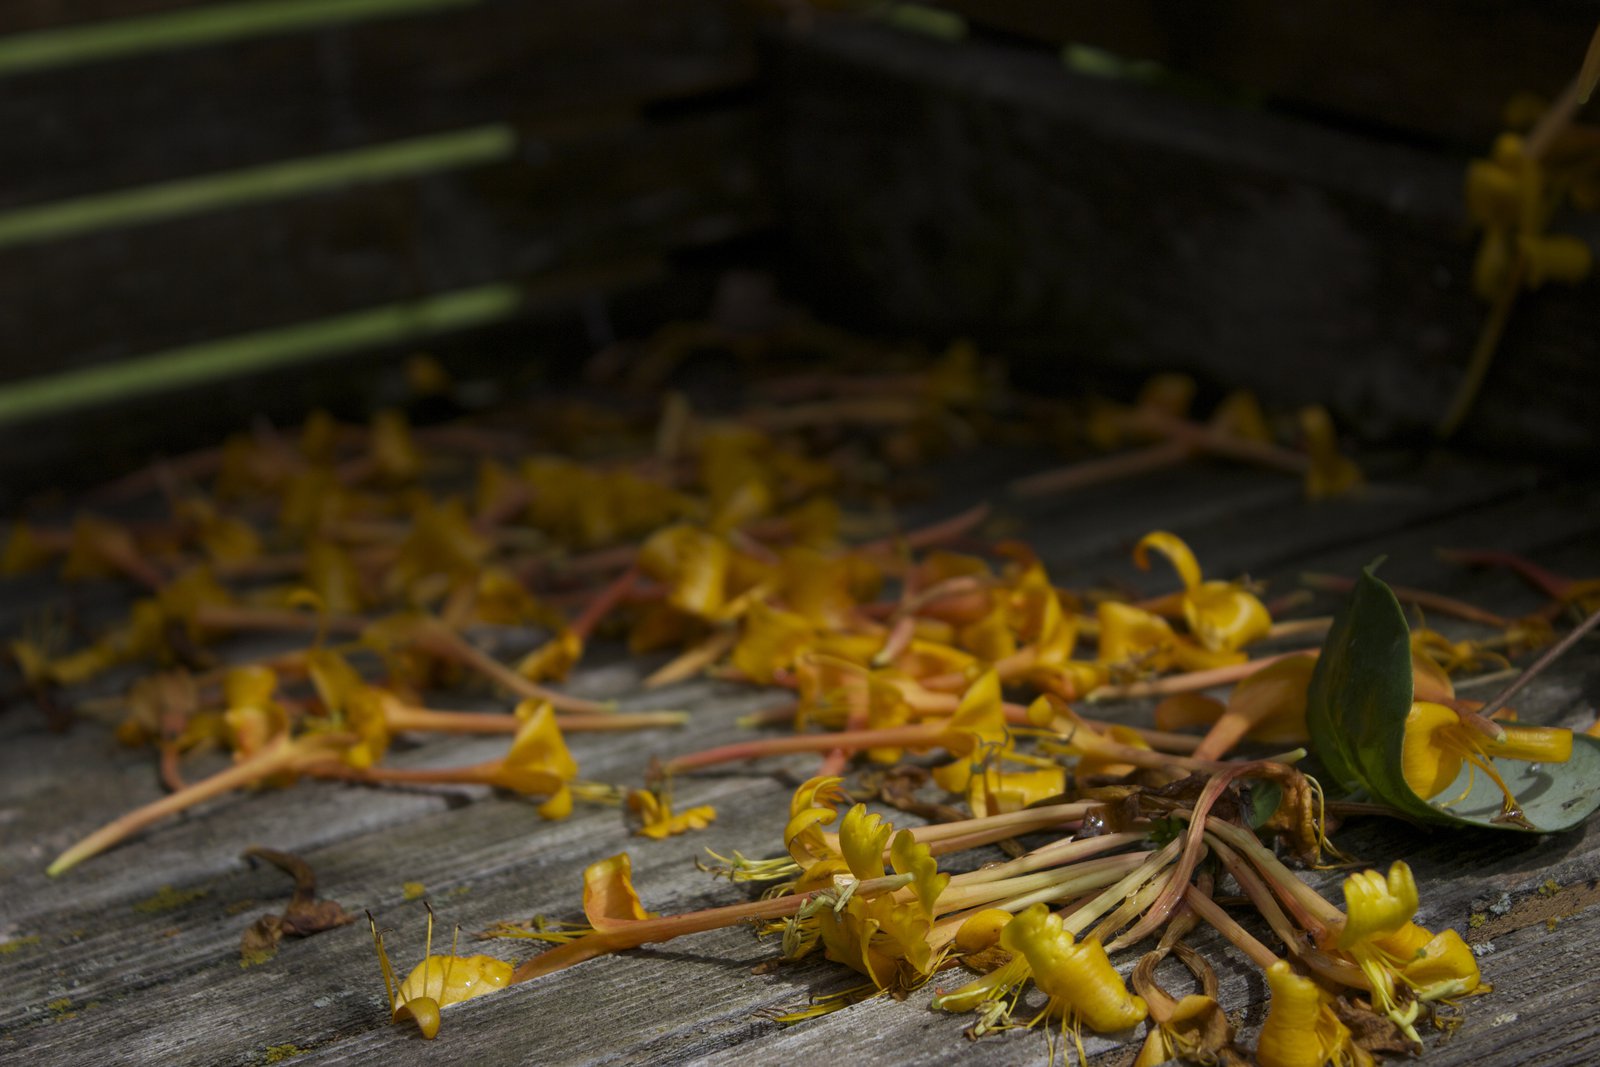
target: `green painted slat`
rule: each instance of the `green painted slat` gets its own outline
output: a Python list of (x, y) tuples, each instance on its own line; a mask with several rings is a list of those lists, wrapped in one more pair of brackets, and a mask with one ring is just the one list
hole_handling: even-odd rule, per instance
[(525, 302), (519, 286), (503, 283), (443, 294), (422, 301), (393, 304), (279, 328), (210, 341), (112, 363), (29, 379), (0, 387), (0, 426), (33, 421), (87, 406), (226, 379), (362, 349), (398, 344), (432, 335), (494, 323), (512, 317)]
[(324, 155), (272, 163), (255, 167), (20, 208), (0, 214), (0, 247), (50, 240), (111, 227), (136, 225), (256, 202), (281, 199), (347, 185), (386, 180), (495, 161), (512, 155), (518, 142), (515, 129), (502, 123)]
[(0, 37), (0, 77), (41, 70), (167, 50), (217, 44), (332, 25), (410, 15), (471, 6), (482, 0), (240, 0), (169, 12), (39, 30)]

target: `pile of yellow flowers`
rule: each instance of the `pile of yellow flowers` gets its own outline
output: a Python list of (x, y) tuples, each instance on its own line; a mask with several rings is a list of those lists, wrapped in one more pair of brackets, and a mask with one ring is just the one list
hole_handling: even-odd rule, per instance
[[(173, 813), (230, 790), (317, 778), (356, 783), (475, 783), (537, 798), (542, 817), (564, 819), (577, 803), (625, 804), (637, 833), (657, 839), (707, 829), (719, 816), (710, 806), (674, 810), (673, 778), (718, 764), (813, 752), (818, 773), (797, 790), (771, 859), (717, 858), (731, 880), (775, 882), (761, 899), (662, 917), (644, 910), (624, 852), (588, 870), (581, 922), (538, 929), (558, 946), (524, 963), (430, 952), (398, 981), (373, 923), (391, 1010), (434, 1036), (444, 1007), (606, 953), (754, 919), (780, 935), (786, 960), (819, 953), (861, 974), (859, 990), (794, 1017), (939, 981), (936, 1009), (974, 1014), (971, 1034), (1050, 1024), (1065, 1034), (1149, 1026), (1141, 1064), (1180, 1057), (1242, 1063), (1209, 966), (1182, 939), (1205, 921), (1265, 971), (1274, 1000), (1254, 1054), (1262, 1065), (1366, 1062), (1374, 1053), (1414, 1047), (1430, 1006), (1477, 990), (1478, 968), (1459, 936), (1416, 926), (1417, 888), (1404, 864), (1347, 878), (1341, 912), (1278, 858), (1273, 842), (1313, 869), (1328, 847), (1321, 788), (1301, 771), (1308, 685), (1326, 619), (1282, 619), (1251, 582), (1210, 576), (1177, 533), (1151, 530), (1132, 547), (1136, 566), (1172, 572), (1164, 594), (1147, 599), (1059, 585), (1027, 544), (991, 537), (987, 505), (908, 531), (844, 509), (863, 471), (887, 471), (978, 434), (1006, 401), (970, 346), (957, 345), (932, 368), (875, 383), (824, 375), (789, 381), (782, 391), (814, 399), (720, 418), (697, 416), (674, 394), (646, 430), (653, 447), (597, 412), (590, 455), (524, 454), (524, 438), (473, 424), (414, 429), (392, 411), (362, 429), (314, 415), (293, 439), (265, 428), (110, 487), (101, 499), (160, 492), (167, 518), (124, 522), (85, 513), (68, 525), (16, 524), (1, 562), (8, 572), (58, 565), (64, 578), (120, 577), (142, 591), (125, 621), (75, 649), (45, 629), (9, 648), (28, 686), (45, 702), (118, 665), (151, 664), (120, 701), (122, 741), (155, 747), (168, 794), (67, 848), (48, 868), (58, 875)], [(611, 637), (641, 654), (670, 649), (647, 689), (702, 673), (777, 689), (784, 696), (761, 721), (794, 729), (665, 760), (649, 782), (624, 785), (583, 780), (565, 734), (674, 727), (683, 711), (623, 711), (558, 689), (595, 640)], [(1292, 472), (1314, 497), (1359, 488), (1359, 470), (1337, 451), (1325, 412), (1299, 413), (1302, 448), (1276, 439), (1253, 399), (1237, 394), (1204, 421), (1189, 417), (1194, 386), (1165, 376), (1127, 407), (1098, 402), (1081, 413), (1085, 434), (1125, 450), (1051, 474), (1056, 490), (1208, 455)], [(1420, 797), (1444, 794), (1464, 764), (1494, 775), (1493, 758), (1560, 761), (1564, 731), (1507, 726), (1493, 740), (1476, 731), (1448, 676), (1500, 653), (1416, 634), (1416, 706), (1404, 773)], [(505, 734), (504, 756), (470, 766), (416, 770), (384, 765), (393, 738), (416, 732)], [(245, 662), (221, 662), (213, 646), (235, 633), (299, 634), (300, 647)], [(428, 707), (422, 694), (475, 683), (512, 697), (505, 712), (461, 712)], [(1282, 946), (1280, 957), (1216, 902), (1220, 882), (1230, 878)], [(1153, 729), (1094, 717), (1095, 703), (1120, 696), (1159, 697)], [(1154, 963), (1175, 952), (1211, 992), (1174, 999), (1154, 981)], [(961, 817), (900, 828), (853, 798), (875, 797), (920, 815), (962, 804)], [(847, 783), (852, 772), (921, 782), (944, 806)], [(1549, 621), (1506, 625), (1497, 648), (1547, 641)], [(215, 748), (232, 755), (225, 769), (190, 782), (184, 764)], [(1157, 937), (1128, 986), (1112, 955)], [(1014, 487), (1022, 496), (1047, 491), (1036, 477)], [(1266, 758), (1229, 759), (1247, 742)], [(1226, 702), (1201, 694), (1233, 684)]]

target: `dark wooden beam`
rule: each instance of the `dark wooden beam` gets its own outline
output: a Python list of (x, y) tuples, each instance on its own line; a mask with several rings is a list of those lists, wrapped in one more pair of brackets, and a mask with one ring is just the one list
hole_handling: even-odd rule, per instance
[[(1467, 287), (1472, 251), (1460, 194), (1466, 160), (1122, 82), (1073, 75), (1050, 55), (985, 43), (950, 44), (872, 27), (835, 24), (776, 42), (771, 55), (780, 113), (779, 194), (807, 293), (837, 309), (850, 305), (892, 329), (939, 337), (966, 335), (1015, 357), (1026, 380), (1067, 389), (1091, 371), (1111, 369), (1130, 377), (1171, 369), (1187, 369), (1220, 386), (1249, 386), (1280, 407), (1322, 401), (1370, 436), (1425, 435), (1443, 414), (1485, 313)], [(1523, 298), (1466, 433), (1483, 444), (1569, 451), (1597, 448), (1589, 400), (1600, 381), (1594, 281), (1574, 289), (1552, 288)], [(1594, 224), (1562, 219), (1560, 226), (1600, 238)]]
[(1501, 126), (1502, 109), (1513, 94), (1526, 90), (1551, 99), (1575, 73), (1600, 16), (1600, 4), (1592, 0), (1431, 2), (1427, 0), (1353, 0), (1337, 4), (1280, 3), (1273, 0), (1142, 0), (1105, 4), (1028, 0), (935, 0), (983, 29), (997, 30), (1053, 46), (1076, 44), (1095, 46), (1131, 60), (1154, 60), (1173, 74), (1204, 79), (1271, 104), (1289, 106), (1366, 127), (1382, 127), (1471, 146), (1484, 145)]

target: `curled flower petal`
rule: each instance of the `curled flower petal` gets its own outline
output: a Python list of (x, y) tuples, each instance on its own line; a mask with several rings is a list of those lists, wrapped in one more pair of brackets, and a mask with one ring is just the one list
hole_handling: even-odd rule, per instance
[(1395, 934), (1408, 924), (1415, 913), (1419, 902), (1416, 884), (1409, 866), (1402, 861), (1396, 861), (1390, 868), (1387, 878), (1372, 869), (1348, 876), (1344, 883), (1347, 919), (1338, 941), (1339, 947), (1348, 949), (1366, 941)]
[(950, 882), (950, 875), (938, 872), (937, 863), (928, 845), (917, 841), (909, 830), (902, 830), (894, 836), (890, 851), (891, 862), (896, 873), (910, 876), (917, 899), (926, 915), (932, 916), (936, 901)]
[(632, 922), (654, 918), (656, 914), (645, 910), (632, 882), (631, 858), (625, 851), (589, 865), (584, 873), (583, 908), (589, 924), (596, 930), (616, 929)]
[(1149, 570), (1148, 553), (1153, 550), (1166, 557), (1176, 570), (1185, 589), (1191, 591), (1201, 584), (1202, 574), (1197, 560), (1189, 546), (1174, 534), (1164, 531), (1154, 531), (1144, 536), (1134, 548), (1134, 563), (1142, 570)]
[(837, 854), (828, 845), (821, 826), (832, 823), (837, 817), (836, 806), (846, 798), (840, 788), (842, 780), (838, 777), (819, 776), (808, 780), (797, 789), (791, 801), (790, 818), (784, 832), (785, 846), (796, 862), (804, 866), (820, 859), (832, 858)]
[(667, 797), (647, 790), (630, 790), (627, 799), (628, 807), (642, 818), (642, 824), (636, 832), (640, 835), (658, 840), (695, 830), (706, 829), (716, 818), (716, 809), (710, 805), (695, 806), (676, 813)]
[(883, 853), (895, 828), (877, 814), (868, 812), (865, 805), (858, 803), (847, 812), (840, 825), (840, 850), (852, 874), (861, 880), (883, 877), (885, 873)]
[(1446, 929), (1433, 937), (1399, 964), (1401, 977), (1412, 988), (1419, 1000), (1428, 1001), (1464, 996), (1477, 990), (1482, 982), (1477, 960), (1472, 950), (1455, 930)]

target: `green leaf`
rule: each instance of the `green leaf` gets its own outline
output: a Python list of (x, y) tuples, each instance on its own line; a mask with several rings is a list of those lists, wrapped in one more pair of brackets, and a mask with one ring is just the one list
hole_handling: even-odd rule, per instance
[(1467, 763), (1455, 783), (1439, 795), (1442, 800), (1462, 799), (1450, 804), (1429, 802), (1412, 791), (1403, 777), (1402, 754), (1405, 724), (1414, 697), (1409, 632), (1402, 610), (1392, 591), (1367, 568), (1333, 622), (1314, 672), (1308, 696), (1307, 723), (1313, 752), (1326, 771), (1322, 784), (1334, 794), (1363, 794), (1421, 820), (1434, 823), (1542, 833), (1569, 829), (1600, 807), (1600, 740), (1575, 733), (1571, 760), (1558, 764), (1495, 759), (1494, 765), (1512, 791), (1528, 825), (1496, 820), (1502, 811), (1502, 792), (1484, 773), (1473, 775)]
[(1277, 813), (1283, 798), (1282, 785), (1272, 778), (1251, 783), (1248, 795), (1248, 819), (1250, 827), (1257, 829), (1264, 825)]

